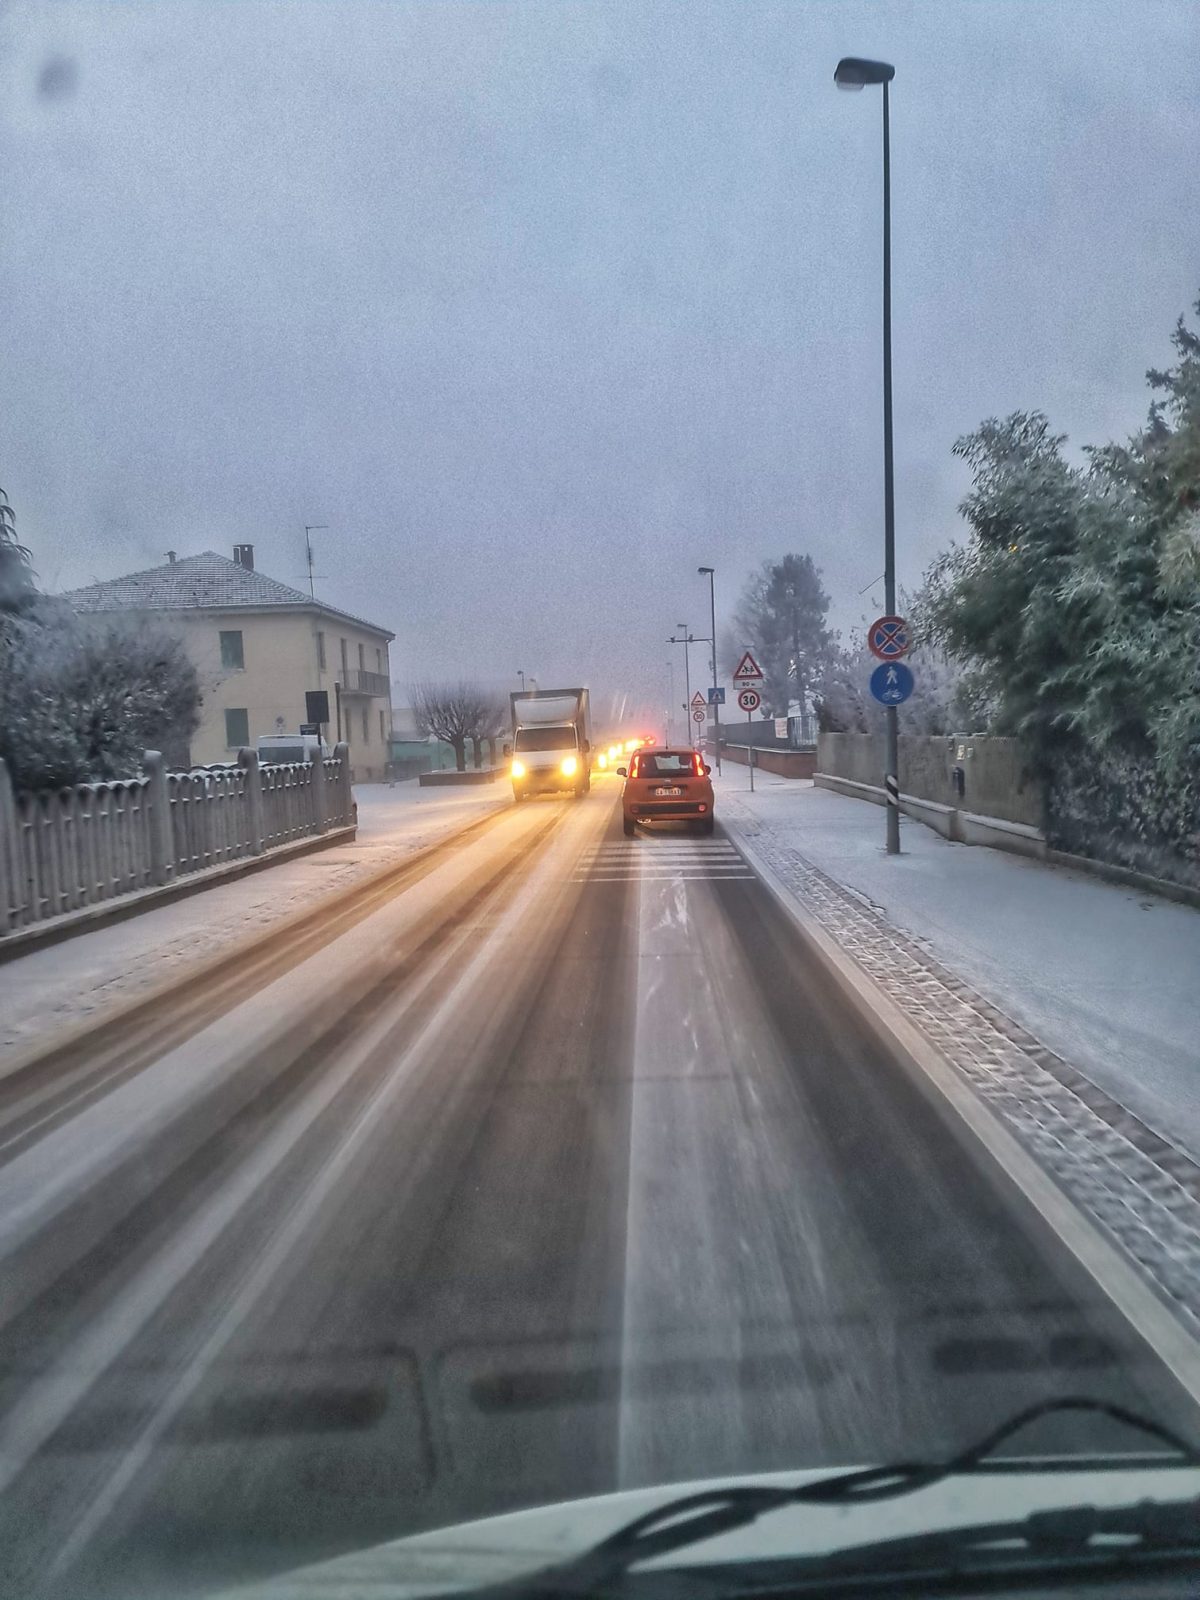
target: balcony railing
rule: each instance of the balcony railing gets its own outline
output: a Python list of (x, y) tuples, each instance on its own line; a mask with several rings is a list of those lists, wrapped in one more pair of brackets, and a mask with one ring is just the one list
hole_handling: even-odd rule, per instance
[(342, 685), (342, 695), (387, 698), (389, 694), (389, 680), (386, 675), (363, 670), (354, 670), (348, 672)]

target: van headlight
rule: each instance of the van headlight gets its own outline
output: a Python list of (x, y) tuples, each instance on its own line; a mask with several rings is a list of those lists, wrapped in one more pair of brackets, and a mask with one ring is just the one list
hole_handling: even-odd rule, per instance
[(563, 775), (569, 777), (574, 775), (577, 769), (577, 758), (574, 756), (568, 756), (562, 761), (560, 769)]
[(523, 763), (518, 759), (513, 758), (511, 769), (511, 775), (513, 779), (523, 778), (526, 774), (526, 769)]

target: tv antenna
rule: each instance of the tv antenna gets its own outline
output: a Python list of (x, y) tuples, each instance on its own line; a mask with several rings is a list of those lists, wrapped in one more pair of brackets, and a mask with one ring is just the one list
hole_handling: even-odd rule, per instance
[(309, 585), (310, 589), (310, 597), (315, 599), (314, 564), (314, 554), (310, 535), (314, 531), (327, 531), (330, 525), (305, 525), (306, 543), (306, 559)]

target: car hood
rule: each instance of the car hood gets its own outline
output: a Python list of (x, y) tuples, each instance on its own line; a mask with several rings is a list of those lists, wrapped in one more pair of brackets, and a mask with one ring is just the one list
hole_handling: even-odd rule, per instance
[[(252, 1585), (222, 1592), (219, 1600), (390, 1600), (445, 1594), (513, 1579), (580, 1554), (631, 1521), (683, 1495), (732, 1486), (792, 1487), (830, 1475), (830, 1467), (802, 1471), (682, 1482), (571, 1501), (460, 1524), (381, 1544)], [(795, 1506), (773, 1511), (751, 1525), (676, 1552), (657, 1564), (667, 1567), (817, 1555), (893, 1537), (1024, 1516), (1036, 1511), (1082, 1504), (1121, 1505), (1145, 1499), (1174, 1500), (1200, 1496), (1200, 1468), (1147, 1465), (1145, 1457), (1057, 1465), (1057, 1470), (1022, 1470), (1019, 1464), (949, 1480), (898, 1498), (859, 1506)]]

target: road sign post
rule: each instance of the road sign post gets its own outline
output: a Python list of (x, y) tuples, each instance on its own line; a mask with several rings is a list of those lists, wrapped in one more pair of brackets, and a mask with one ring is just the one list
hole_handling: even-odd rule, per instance
[(748, 729), (748, 760), (750, 792), (754, 792), (755, 747), (753, 742), (752, 729), (753, 713), (761, 706), (761, 696), (757, 685), (762, 683), (764, 675), (751, 651), (747, 649), (743, 654), (733, 675), (735, 686), (738, 691), (738, 703), (740, 708), (746, 712)]
[[(886, 707), (886, 738), (884, 783), (886, 810), (886, 849), (889, 854), (899, 854), (898, 705), (912, 693), (912, 673), (899, 663), (911, 646), (911, 634), (906, 620), (890, 612), (877, 619), (867, 631), (868, 648), (884, 665), (882, 678), (877, 668), (871, 679), (871, 693)], [(895, 605), (893, 512), (891, 496), (890, 367), (885, 376), (885, 514), (886, 530), (885, 545), (887, 568), (885, 575), (885, 604)], [(909, 686), (899, 693), (905, 675)], [(889, 669), (898, 674), (894, 679), (885, 675)], [(876, 691), (878, 677), (882, 693)], [(890, 344), (886, 358), (890, 364)]]
[(739, 688), (738, 697), (739, 707), (746, 713), (748, 729), (748, 764), (750, 776), (750, 791), (754, 792), (754, 755), (755, 749), (752, 736), (753, 713), (761, 707), (761, 695), (755, 687), (744, 686)]

